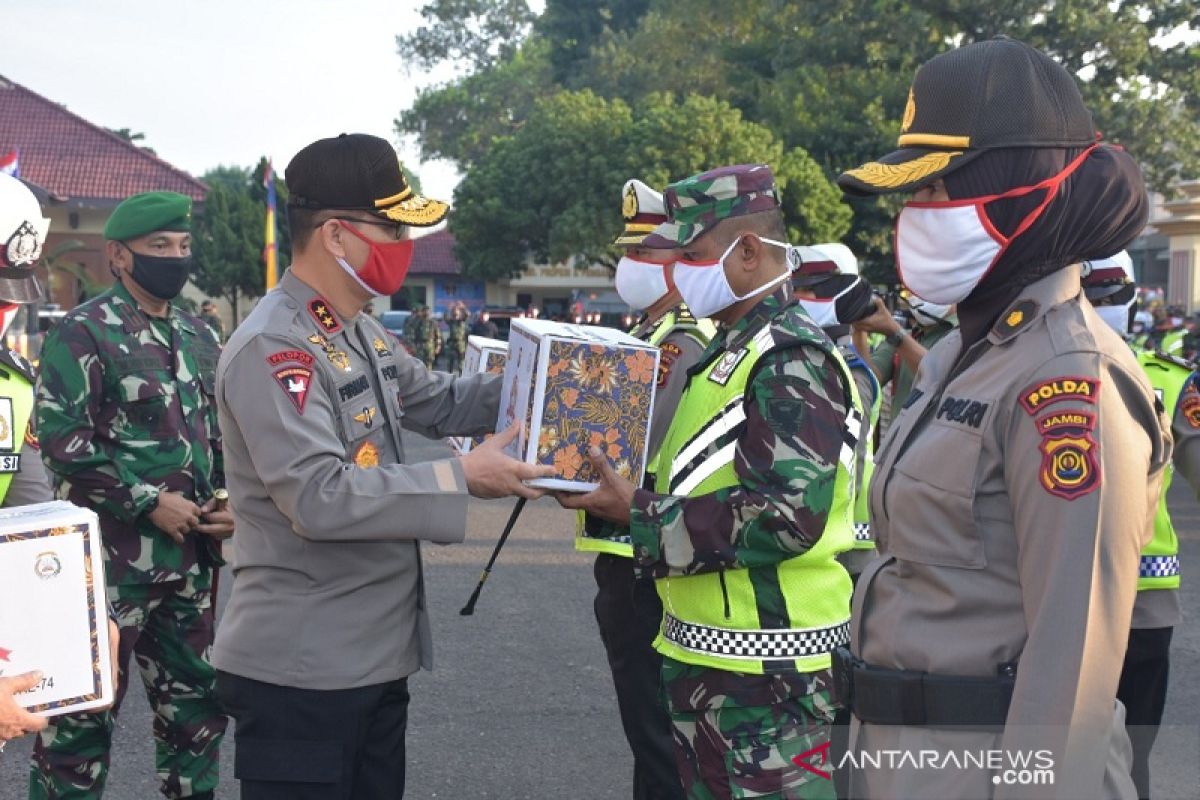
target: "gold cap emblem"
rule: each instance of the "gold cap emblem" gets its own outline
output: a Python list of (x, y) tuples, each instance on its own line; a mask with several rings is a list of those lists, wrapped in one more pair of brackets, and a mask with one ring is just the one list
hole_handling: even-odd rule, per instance
[(624, 196), (622, 206), (622, 214), (624, 219), (631, 220), (637, 216), (639, 209), (637, 194), (634, 186), (630, 185), (627, 189)]

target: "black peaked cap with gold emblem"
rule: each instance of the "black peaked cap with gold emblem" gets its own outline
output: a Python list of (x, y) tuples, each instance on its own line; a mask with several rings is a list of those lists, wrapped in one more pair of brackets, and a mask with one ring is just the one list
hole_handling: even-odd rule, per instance
[(1003, 36), (955, 49), (932, 59), (918, 69), (909, 94), (898, 141), (899, 150), (844, 173), (836, 181), (846, 194), (861, 196), (911, 191), (966, 164), (987, 150), (1018, 147), (1046, 148), (1087, 146), (1097, 140), (1097, 133), (1074, 78), (1047, 54), (1016, 40)]
[(413, 227), (427, 227), (439, 223), (450, 209), (447, 203), (422, 196), (414, 192), (405, 177), (395, 150), (387, 140), (366, 134), (342, 134), (337, 137), (318, 140), (307, 146), (295, 155), (285, 170), (285, 179), (289, 192), (288, 205), (313, 210), (327, 209), (363, 211)]

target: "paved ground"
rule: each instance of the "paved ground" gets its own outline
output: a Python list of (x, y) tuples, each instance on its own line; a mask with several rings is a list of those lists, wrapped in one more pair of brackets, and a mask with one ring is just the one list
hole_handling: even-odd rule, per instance
[[(632, 766), (622, 738), (603, 652), (596, 634), (590, 604), (594, 588), (588, 558), (574, 553), (569, 542), (572, 518), (550, 500), (529, 504), (483, 593), (473, 618), (458, 616), (511, 509), (511, 501), (475, 501), (470, 510), (468, 543), (451, 548), (425, 548), (429, 591), (437, 646), (435, 671), (415, 676), (408, 742), (408, 799), (434, 798), (514, 800), (553, 798), (606, 800), (629, 797), (628, 784)], [(1176, 632), (1172, 681), (1166, 731), (1155, 753), (1156, 798), (1200, 798), (1200, 625), (1200, 581), (1185, 582), (1185, 610), (1190, 622)], [(141, 692), (131, 691), (118, 729), (108, 798), (146, 800), (156, 797), (148, 707)], [(1200, 565), (1200, 507), (1180, 485), (1172, 497), (1186, 564)], [(0, 800), (23, 799), (29, 744), (15, 741), (0, 758)], [(218, 798), (235, 799), (231, 736), (223, 750), (224, 779)], [(439, 445), (415, 440), (410, 446), (415, 456), (431, 458), (442, 452)]]

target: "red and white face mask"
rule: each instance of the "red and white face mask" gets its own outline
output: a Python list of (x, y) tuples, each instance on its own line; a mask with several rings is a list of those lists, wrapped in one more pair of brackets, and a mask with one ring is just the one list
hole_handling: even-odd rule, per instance
[(337, 262), (349, 276), (355, 280), (363, 289), (372, 295), (379, 297), (391, 296), (399, 290), (404, 282), (413, 256), (414, 244), (413, 240), (407, 239), (401, 241), (382, 243), (367, 238), (352, 226), (339, 219), (339, 224), (353, 235), (367, 244), (370, 249), (368, 258), (363, 267), (357, 271), (341, 257), (336, 258)]
[(669, 290), (668, 264), (647, 261), (627, 255), (621, 258), (617, 265), (615, 277), (615, 288), (622, 300), (633, 309), (640, 311), (651, 307), (665, 296)]
[[(962, 301), (981, 283), (1015, 239), (1028, 230), (1057, 195), (1060, 186), (1083, 162), (1097, 145), (1093, 145), (1084, 151), (1061, 172), (1034, 185), (1015, 188), (1000, 194), (977, 198), (935, 202), (908, 202), (897, 217), (895, 233), (895, 254), (897, 271), (902, 282), (914, 294), (931, 303), (950, 305)], [(1044, 200), (1024, 218), (1010, 236), (1005, 236), (995, 229), (986, 212), (986, 205), (996, 201), (1024, 196), (1036, 191), (1045, 191)]]

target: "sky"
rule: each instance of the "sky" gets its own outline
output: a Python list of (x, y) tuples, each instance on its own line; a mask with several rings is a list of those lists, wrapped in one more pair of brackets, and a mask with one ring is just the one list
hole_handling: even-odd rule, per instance
[[(406, 73), (395, 46), (395, 36), (419, 26), (422, 0), (343, 0), (339, 3), (309, 0), (0, 0), (0, 17), (6, 35), (0, 53), (0, 74), (58, 103), (95, 124), (140, 132), (161, 158), (198, 176), (217, 165), (253, 166), (261, 156), (269, 156), (281, 174), (291, 157), (310, 141), (344, 132), (365, 132), (397, 142), (392, 120), (412, 102), (418, 88), (453, 78), (450, 66), (434, 74)], [(447, 162), (418, 163), (417, 148), (410, 142), (400, 148), (403, 161), (420, 176), (426, 194), (449, 200), (459, 176)]]

